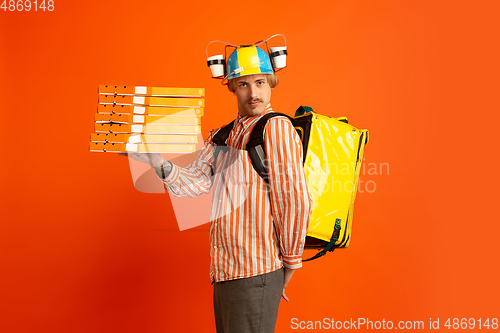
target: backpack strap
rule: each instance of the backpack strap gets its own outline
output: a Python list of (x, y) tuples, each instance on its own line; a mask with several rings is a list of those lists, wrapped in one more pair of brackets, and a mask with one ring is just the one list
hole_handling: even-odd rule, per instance
[(293, 123), (293, 118), (283, 113), (270, 112), (260, 118), (253, 128), (246, 146), (252, 165), (257, 173), (268, 183), (269, 183), (267, 170), (266, 165), (266, 154), (264, 146), (264, 128), (266, 124), (269, 119), (278, 116), (283, 116), (289, 118)]
[(324, 249), (319, 252), (314, 256), (308, 259), (301, 261), (305, 262), (314, 260), (322, 256), (323, 256), (329, 251), (333, 252), (335, 249), (335, 243), (337, 242), (340, 235), (341, 225), (341, 219), (337, 218), (335, 222), (334, 231), (332, 237), (330, 241), (325, 247)]
[(212, 140), (213, 144), (216, 146), (227, 146), (227, 144), (226, 143), (230, 133), (234, 126), (234, 120), (228, 124), (221, 128), (214, 136)]
[(216, 169), (217, 163), (217, 158), (221, 151), (223, 152), (227, 152), (228, 151), (227, 144), (227, 140), (232, 129), (233, 129), (234, 125), (234, 120), (228, 124), (223, 127), (216, 133), (212, 139), (212, 144), (213, 144), (215, 148), (213, 166), (213, 174), (217, 173)]

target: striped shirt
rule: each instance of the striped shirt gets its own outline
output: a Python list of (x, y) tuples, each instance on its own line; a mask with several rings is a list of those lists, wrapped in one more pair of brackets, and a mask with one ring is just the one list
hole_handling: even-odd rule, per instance
[(269, 119), (265, 127), (264, 144), (267, 156), (267, 168), (269, 176), (269, 185), (264, 181), (254, 169), (245, 147), (253, 127), (262, 115), (273, 111), (269, 104), (262, 114), (254, 116), (238, 116), (230, 133), (227, 142), (228, 148), (215, 159), (215, 148), (211, 140), (220, 128), (211, 131), (196, 159), (189, 166), (183, 168), (173, 165), (170, 173), (164, 180), (165, 188), (175, 196), (193, 197), (210, 191), (214, 185), (212, 204), (210, 235), (211, 254), (210, 276), (212, 281), (218, 282), (254, 276), (271, 272), (284, 266), (290, 269), (296, 269), (302, 266), (302, 255), (311, 209), (311, 198), (308, 190), (302, 163), (303, 151), (301, 141), (289, 118), (279, 116)]

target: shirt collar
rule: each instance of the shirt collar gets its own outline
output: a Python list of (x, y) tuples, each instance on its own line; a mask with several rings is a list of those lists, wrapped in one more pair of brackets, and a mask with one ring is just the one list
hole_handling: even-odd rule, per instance
[(273, 111), (270, 102), (266, 107), (264, 111), (260, 114), (252, 116), (242, 116), (238, 114), (237, 120), (237, 123), (242, 123), (242, 124), (245, 128), (249, 123), (266, 114)]

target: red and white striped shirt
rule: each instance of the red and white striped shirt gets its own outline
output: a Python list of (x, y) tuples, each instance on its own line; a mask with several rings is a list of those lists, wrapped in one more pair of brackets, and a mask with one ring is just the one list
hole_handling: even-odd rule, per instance
[(262, 115), (273, 111), (269, 104), (262, 114), (254, 116), (239, 116), (227, 140), (228, 152), (219, 155), (214, 168), (215, 147), (212, 143), (212, 139), (219, 129), (212, 130), (195, 160), (185, 168), (174, 166), (164, 182), (165, 188), (176, 196), (191, 197), (207, 193), (214, 187), (212, 203), (210, 237), (211, 251), (210, 278), (217, 282), (249, 277), (272, 272), (284, 266), (290, 269), (296, 269), (302, 266), (302, 255), (311, 209), (311, 198), (308, 190), (302, 163), (303, 150), (300, 138), (288, 118), (280, 116), (269, 119), (265, 127), (264, 144), (267, 156), (267, 168), (269, 176), (269, 185), (264, 181), (254, 169), (245, 147), (253, 127)]

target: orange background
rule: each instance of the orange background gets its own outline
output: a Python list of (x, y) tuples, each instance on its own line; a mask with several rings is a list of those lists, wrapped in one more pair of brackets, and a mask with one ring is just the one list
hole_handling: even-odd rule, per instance
[[(329, 1), (247, 2), (95, 1), (55, 1), (54, 12), (0, 12), (0, 100), (2, 133), (0, 255), (0, 332), (214, 332), (211, 285), (209, 279), (209, 246), (206, 226), (179, 233), (168, 194), (145, 194), (134, 189), (127, 160), (114, 154), (89, 153), (88, 144), (97, 104), (98, 84), (194, 87), (206, 87), (206, 113), (202, 120), (203, 135), (236, 117), (236, 99), (211, 76), (205, 60), (205, 44), (214, 38), (247, 45), (278, 32), (288, 37), (288, 68), (280, 72), (280, 85), (272, 92), (273, 109), (292, 115), (298, 105), (308, 105), (327, 116), (346, 116), (354, 126), (371, 130), (365, 157), (365, 171), (360, 180), (376, 182), (376, 191), (357, 193), (351, 246), (308, 264), (295, 274), (287, 291), (291, 302), (281, 303), (276, 332), (291, 332), (291, 320), (356, 319), (403, 321), (441, 319), (441, 330), (446, 318), (499, 318), (499, 243), (497, 141), (499, 75), (498, 8), (495, 1)], [(389, 168), (370, 175), (370, 166), (388, 163)]]

